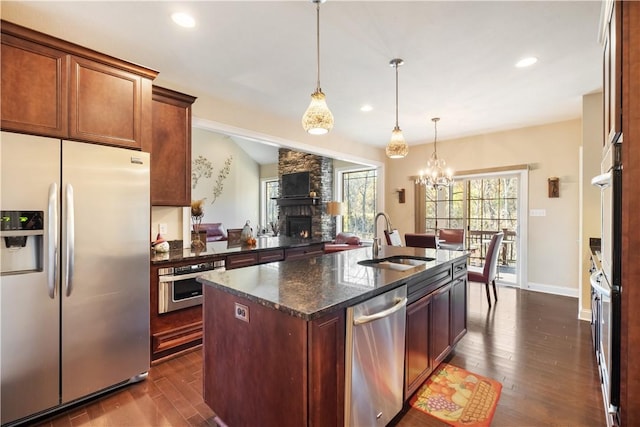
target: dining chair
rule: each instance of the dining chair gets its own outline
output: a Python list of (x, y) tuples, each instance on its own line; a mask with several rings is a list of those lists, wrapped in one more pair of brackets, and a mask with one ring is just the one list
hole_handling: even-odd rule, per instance
[(410, 247), (431, 248), (436, 248), (436, 238), (435, 234), (409, 233), (405, 233), (405, 242), (406, 246)]
[(443, 249), (456, 250), (464, 250), (464, 229), (440, 229), (438, 235), (438, 246)]
[(498, 232), (492, 236), (491, 240), (488, 247), (483, 269), (481, 272), (468, 270), (468, 282), (475, 282), (484, 283), (489, 307), (493, 306), (490, 298), (489, 283), (491, 283), (493, 287), (494, 298), (497, 303), (497, 294), (495, 281), (497, 270), (498, 255), (500, 252), (500, 247), (504, 236), (504, 232)]
[(384, 230), (385, 237), (386, 239), (387, 245), (396, 246), (402, 246), (402, 243), (400, 235), (398, 229), (394, 229), (390, 231)]

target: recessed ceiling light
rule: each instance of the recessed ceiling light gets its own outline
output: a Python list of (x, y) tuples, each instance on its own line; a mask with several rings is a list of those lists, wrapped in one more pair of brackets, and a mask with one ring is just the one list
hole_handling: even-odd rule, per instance
[(373, 110), (373, 108), (372, 106), (368, 104), (365, 104), (361, 106), (360, 110), (363, 112), (369, 112)]
[(535, 57), (527, 57), (522, 59), (515, 64), (516, 67), (521, 68), (530, 66), (536, 63), (539, 60)]
[(177, 24), (183, 27), (187, 28), (191, 28), (195, 27), (195, 19), (190, 15), (186, 13), (182, 12), (176, 12), (171, 15), (173, 21)]

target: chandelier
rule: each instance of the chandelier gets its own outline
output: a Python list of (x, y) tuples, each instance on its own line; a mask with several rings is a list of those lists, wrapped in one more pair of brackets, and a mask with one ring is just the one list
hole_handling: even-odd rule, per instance
[(404, 138), (402, 131), (399, 127), (398, 122), (398, 67), (405, 63), (402, 59), (397, 58), (390, 61), (390, 66), (395, 68), (396, 93), (395, 112), (395, 126), (392, 132), (391, 138), (386, 148), (386, 154), (388, 157), (393, 159), (398, 158), (404, 158), (408, 153), (408, 146)]
[(303, 128), (310, 134), (315, 135), (320, 135), (328, 133), (332, 128), (334, 124), (334, 119), (332, 114), (327, 105), (325, 96), (320, 87), (320, 20), (319, 16), (320, 12), (320, 4), (327, 0), (311, 0), (316, 6), (316, 13), (317, 43), (316, 47), (317, 61), (317, 83), (315, 92), (311, 96), (311, 101), (303, 116), (302, 121)]
[(427, 166), (425, 170), (421, 170), (418, 177), (415, 181), (415, 183), (436, 188), (447, 187), (453, 183), (453, 172), (450, 168), (446, 168), (446, 162), (442, 159), (438, 158), (437, 151), (437, 122), (441, 119), (437, 118), (433, 118), (435, 134), (434, 141), (434, 150), (427, 163)]

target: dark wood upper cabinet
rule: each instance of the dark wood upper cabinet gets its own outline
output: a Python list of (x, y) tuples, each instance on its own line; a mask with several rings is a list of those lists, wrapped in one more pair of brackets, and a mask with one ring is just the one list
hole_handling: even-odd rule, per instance
[(3, 130), (50, 136), (62, 138), (67, 136), (68, 117), (67, 112), (68, 72), (68, 55), (64, 52), (7, 34), (3, 32), (1, 42), (1, 74), (2, 78), (1, 93), (1, 125)]
[(152, 93), (152, 134), (151, 161), (151, 204), (159, 206), (189, 206), (191, 202), (191, 106), (196, 101), (195, 97), (157, 86), (153, 86)]
[(157, 72), (6, 21), (2, 21), (2, 58), (1, 117), (3, 130), (138, 149), (149, 151), (151, 143), (151, 82), (157, 76)]

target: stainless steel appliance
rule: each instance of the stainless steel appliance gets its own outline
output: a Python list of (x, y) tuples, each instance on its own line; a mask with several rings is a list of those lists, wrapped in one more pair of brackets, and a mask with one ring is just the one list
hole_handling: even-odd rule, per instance
[(160, 314), (194, 306), (201, 305), (203, 299), (202, 284), (196, 280), (200, 276), (205, 272), (226, 266), (224, 259), (210, 262), (200, 263), (184, 266), (162, 268), (158, 270), (159, 282), (159, 304), (158, 311)]
[(592, 287), (598, 295), (599, 324), (597, 333), (599, 346), (597, 354), (603, 389), (604, 403), (608, 414), (607, 421), (609, 425), (615, 425), (619, 416), (620, 394), (621, 309), (622, 273), (621, 257), (622, 231), (622, 171), (621, 150), (622, 136), (618, 141), (609, 145), (605, 153), (601, 166), (602, 174), (592, 179), (592, 184), (601, 188), (601, 271), (593, 273), (591, 279)]
[(348, 426), (385, 426), (401, 411), (403, 403), (404, 363), (407, 291), (404, 285), (347, 309), (345, 396), (345, 420)]
[[(0, 173), (2, 226), (0, 242), (1, 267), (0, 286), (1, 312), (1, 421), (4, 426), (21, 423), (126, 383), (144, 378), (149, 368), (149, 226), (150, 219), (149, 160), (148, 153), (77, 142), (2, 132), (0, 142)], [(26, 227), (35, 218), (42, 223), (39, 227)]]

